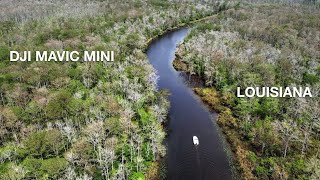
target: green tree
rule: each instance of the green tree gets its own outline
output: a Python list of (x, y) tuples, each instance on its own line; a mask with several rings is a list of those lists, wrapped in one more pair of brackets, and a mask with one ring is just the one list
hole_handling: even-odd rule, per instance
[(26, 158), (22, 163), (22, 167), (27, 170), (28, 174), (27, 174), (29, 178), (33, 178), (46, 179), (48, 178), (53, 179), (58, 179), (66, 169), (68, 165), (68, 162), (63, 158), (56, 158), (46, 159), (44, 160), (40, 159)]
[(37, 158), (48, 158), (50, 157), (59, 155), (64, 149), (66, 145), (66, 141), (64, 137), (62, 135), (59, 130), (53, 129), (52, 130), (35, 132), (36, 133), (31, 134), (24, 142), (24, 148), (26, 151), (26, 155), (28, 155)]
[(49, 102), (45, 109), (48, 118), (53, 119), (51, 120), (67, 118), (69, 114), (72, 110), (71, 107), (72, 97), (70, 93), (66, 91), (61, 91), (55, 95)]

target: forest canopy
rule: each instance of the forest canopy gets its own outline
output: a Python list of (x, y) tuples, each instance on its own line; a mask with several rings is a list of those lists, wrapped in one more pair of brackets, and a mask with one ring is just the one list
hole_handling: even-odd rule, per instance
[[(244, 179), (319, 179), (320, 150), (320, 111), (319, 91), (320, 81), (320, 26), (319, 1), (293, 0), (225, 1), (163, 0), (31, 0), (27, 1), (1, 0), (0, 7), (0, 179), (162, 179), (166, 178), (165, 165), (162, 158), (166, 156), (165, 129), (169, 105), (167, 98), (168, 92), (157, 89), (157, 74), (149, 63), (144, 51), (153, 38), (175, 28), (192, 24), (190, 33), (179, 47), (177, 58), (181, 65), (180, 69), (188, 72), (190, 76), (198, 75), (205, 80), (206, 87), (194, 89), (196, 93), (211, 107), (219, 113), (218, 122), (230, 143), (235, 157), (239, 172)], [(21, 51), (79, 51), (112, 51), (118, 56), (113, 63), (103, 62), (10, 62), (10, 50)], [(311, 86), (312, 94), (318, 98), (235, 98), (236, 87), (259, 86), (272, 86)]]
[[(144, 52), (149, 39), (161, 34), (170, 29), (193, 20), (211, 15), (217, 12), (222, 4), (218, 2), (208, 5), (189, 2), (183, 3), (155, 0), (150, 1), (130, 0), (90, 1), (86, 0), (74, 1), (59, 0), (21, 1), (3, 0), (0, 4), (0, 179), (161, 179), (165, 178), (165, 167), (162, 159), (166, 154), (164, 126), (169, 105), (166, 92), (158, 90), (156, 86), (157, 75), (148, 61)], [(56, 52), (69, 51), (113, 51), (117, 57), (114, 62), (37, 62), (33, 53), (30, 62), (10, 62), (9, 50), (37, 52), (52, 51)]]
[[(184, 42), (179, 47), (174, 65), (177, 69), (185, 71), (191, 76), (199, 76), (203, 78), (206, 84), (206, 88), (196, 88), (195, 92), (211, 107), (220, 113), (218, 121), (230, 143), (235, 156), (237, 167), (244, 179), (320, 179), (320, 173), (320, 101), (319, 97), (320, 83), (319, 69), (320, 65), (320, 11), (316, 1), (309, 3), (305, 1), (298, 3), (293, 2), (273, 3), (269, 1), (253, 3), (244, 3), (220, 13), (214, 18), (198, 23), (194, 26)], [(265, 87), (309, 87), (312, 93), (312, 97), (301, 98), (297, 97), (236, 97), (237, 88), (244, 89), (248, 87), (258, 88)]]

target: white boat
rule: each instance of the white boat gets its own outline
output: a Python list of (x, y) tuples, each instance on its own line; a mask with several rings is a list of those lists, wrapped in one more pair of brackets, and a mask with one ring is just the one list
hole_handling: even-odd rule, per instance
[(198, 136), (193, 136), (193, 144), (195, 145), (199, 145), (199, 141), (197, 137)]

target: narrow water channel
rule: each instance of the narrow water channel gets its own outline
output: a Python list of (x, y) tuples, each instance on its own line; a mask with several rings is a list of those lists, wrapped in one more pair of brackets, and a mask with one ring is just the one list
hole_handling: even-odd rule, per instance
[[(216, 179), (221, 180), (232, 179), (232, 174), (227, 155), (224, 148), (216, 123), (212, 121), (215, 117), (195, 95), (189, 87), (184, 82), (182, 78), (179, 74), (172, 66), (172, 62), (174, 58), (177, 44), (178, 45), (188, 33), (188, 28), (183, 28), (164, 35), (152, 43), (149, 47), (147, 53), (149, 60), (159, 75), (158, 86), (159, 89), (168, 89), (171, 94), (169, 98), (171, 106), (169, 113), (168, 138), (167, 169), (168, 170), (167, 179), (178, 180), (212, 180)], [(195, 146), (192, 140), (193, 135), (199, 137), (199, 145)]]

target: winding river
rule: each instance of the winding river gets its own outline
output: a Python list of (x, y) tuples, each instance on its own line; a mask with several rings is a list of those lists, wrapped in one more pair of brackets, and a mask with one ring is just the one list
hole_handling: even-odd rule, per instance
[[(171, 180), (198, 180), (196, 179), (209, 180), (216, 179), (221, 180), (232, 179), (232, 174), (227, 154), (224, 149), (224, 144), (221, 138), (216, 122), (211, 120), (216, 118), (214, 113), (211, 113), (193, 92), (191, 88), (187, 85), (177, 71), (173, 68), (172, 63), (175, 55), (176, 47), (188, 33), (188, 28), (183, 28), (178, 30), (170, 32), (162, 36), (150, 44), (147, 53), (149, 60), (159, 75), (158, 86), (159, 89), (168, 89), (171, 94), (169, 98), (171, 105), (169, 113), (168, 136), (167, 171), (168, 169), (167, 178)], [(194, 147), (192, 138), (195, 134), (199, 139), (199, 145)]]

